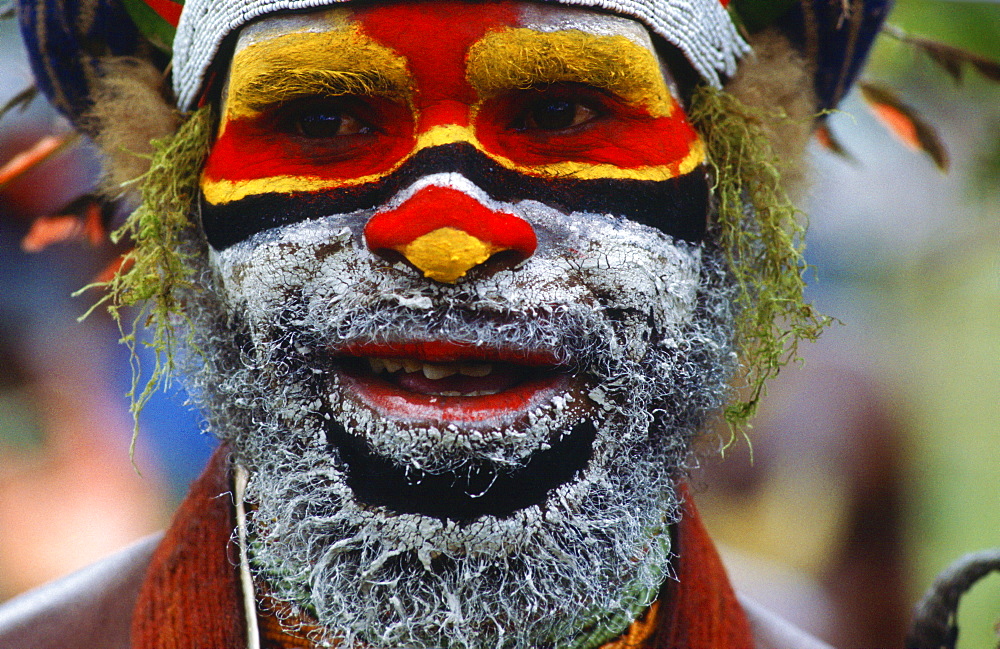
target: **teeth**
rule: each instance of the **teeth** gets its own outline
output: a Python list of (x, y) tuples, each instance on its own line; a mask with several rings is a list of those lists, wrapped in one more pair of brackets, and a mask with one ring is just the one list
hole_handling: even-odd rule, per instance
[(464, 375), (472, 377), (484, 377), (492, 373), (494, 365), (486, 363), (484, 364), (464, 364), (460, 365), (458, 372)]
[(458, 369), (453, 365), (445, 365), (423, 364), (422, 370), (425, 377), (432, 380), (437, 380), (451, 376), (458, 373)]
[(403, 363), (398, 360), (380, 358), (368, 357), (367, 360), (371, 369), (374, 374), (378, 374), (383, 372), (392, 373), (396, 372), (403, 368)]
[(368, 357), (367, 361), (374, 374), (397, 372), (401, 369), (408, 373), (422, 371), (425, 377), (432, 380), (437, 380), (457, 374), (472, 377), (484, 377), (490, 375), (494, 369), (494, 365), (490, 363), (425, 363), (418, 360), (406, 358), (402, 359), (392, 359)]

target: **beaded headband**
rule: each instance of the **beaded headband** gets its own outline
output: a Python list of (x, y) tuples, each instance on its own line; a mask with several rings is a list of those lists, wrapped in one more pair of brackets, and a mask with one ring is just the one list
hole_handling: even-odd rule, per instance
[[(102, 75), (102, 61), (109, 56), (135, 56), (149, 60), (162, 70), (171, 67), (177, 107), (187, 111), (199, 102), (207, 73), (226, 37), (253, 19), (279, 11), (327, 6), (351, 0), (187, 0), (186, 4), (169, 0), (17, 0), (18, 17), (37, 85), (53, 104), (85, 131), (89, 124), (81, 118), (91, 106), (94, 81)], [(588, 7), (635, 18), (683, 52), (705, 82), (717, 87), (733, 72), (740, 58), (749, 52), (736, 24), (751, 32), (766, 27), (777, 27), (802, 49), (815, 71), (818, 109), (832, 108), (850, 88), (891, 5), (891, 0), (632, 0), (542, 0), (571, 6)]]
[[(739, 34), (725, 7), (727, 0), (573, 0), (558, 0), (559, 4), (602, 10), (637, 19), (650, 29), (683, 52), (698, 73), (712, 86), (721, 87), (721, 78), (735, 72), (738, 61), (749, 49)], [(174, 85), (179, 109), (190, 109), (197, 101), (206, 73), (225, 37), (256, 18), (279, 12), (332, 6), (349, 0), (187, 0), (181, 12), (173, 45)]]

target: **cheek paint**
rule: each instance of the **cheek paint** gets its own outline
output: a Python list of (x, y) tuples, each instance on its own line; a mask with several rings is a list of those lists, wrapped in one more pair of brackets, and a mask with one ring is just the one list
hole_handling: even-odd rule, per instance
[(605, 100), (605, 116), (600, 116), (568, 133), (553, 133), (537, 130), (511, 128), (511, 121), (515, 115), (526, 110), (524, 98), (510, 97), (487, 102), (477, 117), (475, 131), (486, 152), (505, 157), (519, 165), (534, 167), (570, 161), (580, 163), (581, 171), (588, 165), (608, 165), (622, 169), (634, 169), (648, 167), (664, 167), (664, 178), (687, 173), (704, 160), (697, 133), (687, 121), (679, 105), (675, 103), (673, 113), (670, 117), (652, 118), (637, 109)]
[(384, 206), (400, 191), (428, 175), (458, 172), (494, 200), (513, 203), (528, 200), (555, 207), (561, 211), (616, 215), (656, 228), (673, 237), (694, 242), (703, 238), (709, 206), (710, 185), (703, 164), (686, 174), (664, 180), (632, 179), (582, 179), (569, 173), (550, 177), (529, 176), (500, 166), (469, 144), (456, 143), (422, 150), (404, 162), (398, 169), (374, 182), (313, 192), (279, 193), (272, 187), (274, 179), (261, 180), (269, 190), (235, 200), (216, 202), (203, 199), (201, 209), (202, 223), (210, 244), (217, 250), (222, 250), (265, 230), (313, 219)]
[[(672, 97), (652, 48), (635, 43), (621, 34), (597, 34), (577, 29), (548, 30), (518, 27), (492, 32), (469, 48), (467, 76), (483, 103), (476, 106), (475, 135), (488, 153), (511, 161), (527, 172), (574, 175), (628, 177), (613, 170), (660, 168), (657, 175), (642, 178), (661, 180), (692, 171), (703, 160), (697, 136), (677, 101)], [(536, 109), (554, 101), (584, 107), (596, 113), (586, 122), (564, 128), (542, 128), (530, 121)], [(587, 166), (601, 165), (612, 169), (594, 169)]]
[(413, 124), (409, 110), (388, 100), (366, 97), (367, 114), (362, 118), (371, 125), (373, 133), (325, 138), (310, 138), (291, 132), (295, 124), (282, 124), (280, 115), (265, 115), (255, 118), (241, 118), (227, 122), (225, 130), (214, 144), (206, 164), (204, 176), (209, 181), (231, 180), (247, 180), (277, 176), (288, 176), (332, 180), (347, 180), (384, 173), (406, 156), (413, 147)]

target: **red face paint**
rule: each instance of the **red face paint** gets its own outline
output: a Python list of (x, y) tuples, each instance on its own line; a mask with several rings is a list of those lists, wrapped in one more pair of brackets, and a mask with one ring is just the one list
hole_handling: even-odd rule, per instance
[(469, 195), (447, 187), (429, 186), (422, 189), (397, 209), (379, 213), (370, 220), (365, 229), (365, 235), (370, 247), (396, 249), (420, 237), (440, 228), (449, 227), (462, 230), (499, 250), (516, 250), (524, 259), (532, 255), (537, 244), (534, 233), (525, 221), (513, 215), (491, 210)]
[[(561, 88), (554, 92), (520, 92), (486, 102), (477, 120), (476, 132), (485, 149), (510, 159), (527, 169), (566, 162), (578, 162), (577, 169), (585, 169), (587, 165), (607, 165), (625, 170), (652, 166), (665, 167), (664, 174), (668, 177), (679, 175), (682, 162), (688, 157), (699, 138), (675, 100), (672, 116), (653, 118), (642, 110), (595, 91), (575, 88)], [(554, 133), (538, 128), (512, 128), (520, 116), (531, 111), (539, 102), (580, 101), (593, 105), (597, 115), (592, 122), (566, 132)]]
[[(500, 251), (518, 263), (533, 255), (537, 241), (531, 225), (517, 214), (480, 203), (481, 193), (510, 206), (522, 200), (539, 200), (567, 209), (616, 213), (650, 224), (678, 237), (691, 238), (675, 206), (667, 220), (657, 214), (674, 199), (656, 199), (658, 207), (613, 198), (615, 182), (653, 183), (646, 195), (696, 196), (697, 192), (674, 189), (674, 179), (701, 186), (703, 178), (685, 178), (705, 161), (701, 142), (666, 84), (647, 32), (632, 21), (573, 13), (553, 17), (514, 2), (478, 3), (448, 0), (329, 10), (309, 16), (310, 29), (285, 29), (275, 22), (237, 48), (230, 74), (226, 117), (203, 174), (203, 220), (211, 245), (225, 246), (262, 229), (324, 215), (368, 209), (376, 211), (364, 234), (371, 251), (396, 250), (429, 278), (450, 284)], [(389, 212), (380, 207), (425, 175), (454, 173), (476, 179), (471, 194), (432, 183)], [(227, 213), (248, 213), (237, 203), (256, 196), (246, 222), (236, 224)], [(595, 181), (593, 188), (570, 184)]]
[(516, 24), (518, 14), (513, 2), (474, 3), (446, 0), (432, 3), (404, 3), (366, 8), (357, 12), (356, 19), (364, 33), (404, 56), (413, 75), (416, 89), (417, 132), (422, 133), (437, 125), (453, 124), (464, 126), (469, 125), (469, 108), (479, 98), (466, 79), (466, 55), (469, 48), (489, 31)]
[[(517, 27), (518, 13), (514, 3), (470, 3), (450, 1), (377, 6), (356, 11), (350, 19), (364, 37), (394, 52), (405, 64), (412, 93), (409, 105), (381, 97), (355, 96), (340, 98), (340, 108), (322, 104), (323, 97), (298, 99), (290, 105), (280, 105), (256, 115), (228, 120), (206, 166), (205, 180), (238, 182), (285, 176), (281, 190), (295, 185), (293, 178), (301, 179), (299, 191), (311, 191), (369, 181), (394, 169), (418, 149), (417, 137), (425, 136), (420, 147), (445, 143), (436, 127), (458, 127), (469, 131), (448, 131), (445, 141), (467, 141), (508, 167), (530, 175), (631, 178), (630, 169), (661, 167), (657, 180), (683, 173), (702, 159), (692, 159), (692, 147), (698, 138), (675, 101), (664, 91), (674, 110), (667, 116), (653, 117), (644, 106), (632, 105), (604, 89), (578, 84), (543, 84), (531, 89), (509, 88), (483, 100), (467, 79), (469, 50), (489, 35), (502, 42), (503, 31)], [(579, 102), (595, 113), (587, 123), (567, 129), (550, 129), (525, 126), (535, 104), (548, 99)], [(333, 137), (311, 137), (300, 132), (301, 117), (322, 114), (341, 110), (363, 123), (365, 132)], [(275, 190), (274, 182), (239, 192), (237, 196)], [(575, 163), (570, 170), (550, 168), (561, 163)]]
[(305, 115), (330, 109), (318, 102), (312, 105), (306, 100), (290, 106), (283, 106), (261, 116), (227, 121), (224, 132), (214, 144), (204, 170), (205, 179), (211, 181), (223, 180), (236, 181), (282, 176), (346, 181), (382, 173), (409, 153), (413, 146), (413, 127), (411, 113), (406, 107), (378, 97), (368, 97), (363, 103), (345, 104), (342, 110), (363, 113), (369, 132), (326, 138), (307, 137), (296, 131), (295, 121)]

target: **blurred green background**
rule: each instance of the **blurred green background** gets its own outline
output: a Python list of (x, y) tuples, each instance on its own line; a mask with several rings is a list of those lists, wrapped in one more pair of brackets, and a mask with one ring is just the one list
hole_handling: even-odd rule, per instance
[[(936, 129), (950, 155), (950, 170), (943, 174), (927, 155), (909, 149), (880, 123), (856, 89), (827, 120), (849, 157), (840, 157), (814, 144), (812, 183), (803, 207), (810, 220), (806, 256), (814, 271), (807, 294), (821, 312), (839, 319), (816, 343), (799, 347), (804, 363), (787, 367), (771, 385), (751, 434), (753, 458), (741, 443), (727, 450), (724, 462), (705, 461), (705, 474), (695, 474), (696, 496), (711, 532), (719, 542), (738, 589), (838, 647), (900, 647), (911, 609), (941, 570), (967, 553), (1000, 546), (1000, 104), (1000, 88), (968, 66), (958, 84), (925, 53), (886, 34), (879, 37), (863, 79), (891, 89)], [(1000, 3), (938, 0), (898, 0), (888, 22), (909, 35), (937, 40), (1000, 61)], [(1000, 574), (978, 583), (959, 608), (959, 649), (997, 648), (1000, 617)]]
[[(911, 585), (914, 600), (931, 582), (935, 574), (964, 553), (1000, 545), (1000, 89), (969, 68), (958, 86), (926, 56), (895, 40), (881, 36), (865, 77), (895, 88), (938, 129), (953, 158), (951, 173), (942, 176), (925, 157), (909, 153), (878, 128), (856, 97), (844, 105), (844, 113), (832, 119), (833, 128), (859, 161), (854, 165), (825, 159), (820, 163), (811, 215), (815, 233), (824, 239), (819, 245), (834, 261), (825, 269), (817, 258), (820, 287), (832, 282), (840, 296), (854, 299), (849, 314), (838, 313), (835, 298), (827, 312), (869, 332), (871, 348), (895, 393), (907, 432), (910, 489), (908, 545), (914, 572)], [(889, 22), (912, 34), (936, 39), (1000, 60), (1000, 3), (898, 0)], [(1000, 576), (992, 576), (976, 587), (960, 606), (961, 649), (997, 647), (996, 623), (1000, 622)], [(839, 203), (819, 204), (837, 195)], [(834, 167), (833, 177), (821, 175)]]
[[(910, 255), (904, 254), (886, 280), (884, 304), (875, 313), (877, 325), (893, 335), (898, 362), (892, 368), (907, 399), (914, 452), (913, 485), (919, 507), (914, 507), (910, 539), (917, 570), (913, 586), (918, 589), (929, 584), (934, 574), (963, 553), (1000, 545), (1000, 85), (990, 84), (971, 69), (958, 89), (923, 56), (883, 37), (868, 75), (899, 81), (904, 92), (932, 120), (940, 119), (947, 143), (954, 142), (953, 189), (965, 213), (946, 214), (940, 225), (942, 232)], [(932, 37), (1000, 60), (1000, 3), (934, 2), (927, 0), (902, 0), (896, 6), (890, 20), (910, 33)], [(1000, 621), (1000, 576), (994, 575), (973, 589), (960, 608), (960, 648), (997, 646), (996, 624)]]

